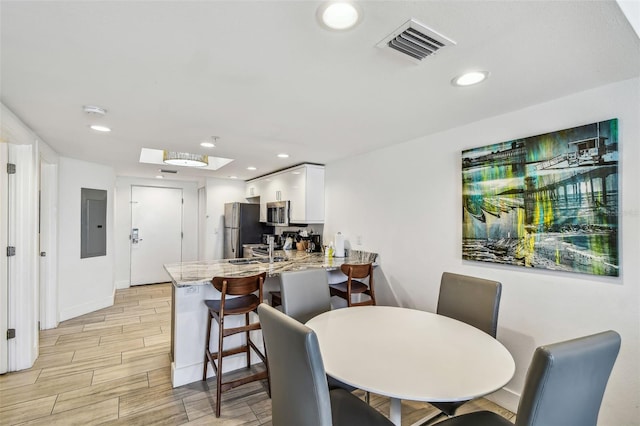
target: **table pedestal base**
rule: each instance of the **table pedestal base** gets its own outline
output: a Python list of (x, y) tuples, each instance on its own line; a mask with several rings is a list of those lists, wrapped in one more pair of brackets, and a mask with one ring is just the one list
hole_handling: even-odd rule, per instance
[(401, 426), (401, 399), (395, 398), (390, 398), (390, 419), (394, 425), (399, 426)]

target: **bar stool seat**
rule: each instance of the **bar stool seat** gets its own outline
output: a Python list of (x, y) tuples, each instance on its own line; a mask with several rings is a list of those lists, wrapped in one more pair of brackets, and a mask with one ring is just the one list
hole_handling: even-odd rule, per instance
[[(367, 291), (369, 287), (363, 283), (359, 281), (353, 280), (351, 283), (351, 293), (363, 293)], [(348, 293), (348, 282), (341, 282), (343, 283), (334, 284), (330, 286), (334, 289), (334, 292), (339, 291), (344, 293)]]
[[(203, 381), (207, 381), (207, 368), (210, 363), (216, 373), (216, 417), (220, 417), (221, 407), (221, 394), (226, 391), (250, 382), (265, 379), (269, 380), (268, 367), (266, 355), (259, 350), (255, 343), (251, 340), (250, 332), (261, 329), (260, 322), (250, 322), (250, 313), (254, 312), (257, 316), (257, 309), (263, 299), (263, 284), (267, 273), (263, 273), (246, 277), (214, 277), (210, 282), (221, 294), (220, 300), (204, 300), (208, 313), (208, 320), (205, 347), (203, 375)], [(251, 349), (255, 352), (265, 365), (267, 370), (245, 375), (230, 381), (223, 382), (222, 378), (223, 372), (222, 366), (224, 357), (245, 353), (247, 370), (251, 368)], [(245, 343), (238, 347), (228, 349), (224, 349), (223, 338), (245, 332)], [(212, 320), (216, 319), (218, 326), (218, 343), (216, 352), (211, 352), (210, 345)], [(244, 325), (225, 327), (225, 317), (244, 315)]]
[[(257, 296), (252, 294), (227, 300), (225, 304), (225, 315), (236, 315), (245, 313), (247, 310), (252, 311), (256, 310), (260, 302)], [(215, 312), (220, 312), (221, 300), (204, 300), (205, 304), (207, 307)]]
[[(331, 296), (337, 296), (346, 300), (348, 307), (357, 306), (376, 305), (373, 277), (373, 263), (359, 264), (345, 264), (341, 264), (341, 272), (347, 276), (347, 281), (340, 283), (330, 285), (330, 292)], [(352, 301), (352, 294), (365, 294), (369, 296), (367, 300), (356, 302)], [(368, 285), (360, 281), (368, 277)]]

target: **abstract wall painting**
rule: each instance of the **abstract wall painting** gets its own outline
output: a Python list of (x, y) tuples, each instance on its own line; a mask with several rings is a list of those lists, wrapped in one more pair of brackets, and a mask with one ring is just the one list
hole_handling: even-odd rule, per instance
[(601, 122), (468, 150), (462, 151), (463, 209), (462, 259), (605, 276), (619, 276), (618, 229), (619, 220), (618, 163), (618, 119)]

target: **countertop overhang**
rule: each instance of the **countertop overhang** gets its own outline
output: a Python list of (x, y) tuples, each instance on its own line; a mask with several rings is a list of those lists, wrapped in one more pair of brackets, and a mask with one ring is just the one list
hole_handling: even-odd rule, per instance
[(333, 257), (325, 257), (323, 253), (310, 253), (294, 250), (277, 250), (273, 256), (285, 259), (278, 262), (271, 263), (258, 261), (245, 264), (239, 263), (230, 263), (229, 259), (172, 263), (163, 265), (176, 287), (183, 287), (209, 284), (214, 276), (239, 277), (253, 275), (266, 272), (268, 277), (276, 277), (282, 272), (316, 268), (321, 268), (329, 271), (339, 269), (342, 264), (347, 263), (353, 264), (374, 262), (377, 254), (360, 251), (350, 251), (348, 257), (341, 258)]

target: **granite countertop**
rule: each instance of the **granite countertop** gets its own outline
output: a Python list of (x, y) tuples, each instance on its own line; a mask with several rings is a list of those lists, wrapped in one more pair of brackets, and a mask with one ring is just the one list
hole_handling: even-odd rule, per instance
[(276, 250), (273, 257), (283, 259), (282, 261), (270, 263), (259, 260), (264, 258), (258, 258), (234, 259), (230, 261), (239, 261), (248, 263), (230, 263), (229, 259), (217, 260), (184, 262), (165, 264), (164, 268), (169, 274), (175, 286), (180, 287), (198, 285), (207, 285), (214, 276), (238, 277), (252, 275), (266, 272), (268, 277), (278, 276), (281, 272), (314, 268), (323, 268), (327, 270), (336, 270), (344, 263), (367, 263), (375, 260), (376, 253), (356, 251), (351, 251), (348, 257), (342, 258), (327, 258), (321, 253), (308, 253), (304, 251), (288, 250)]

